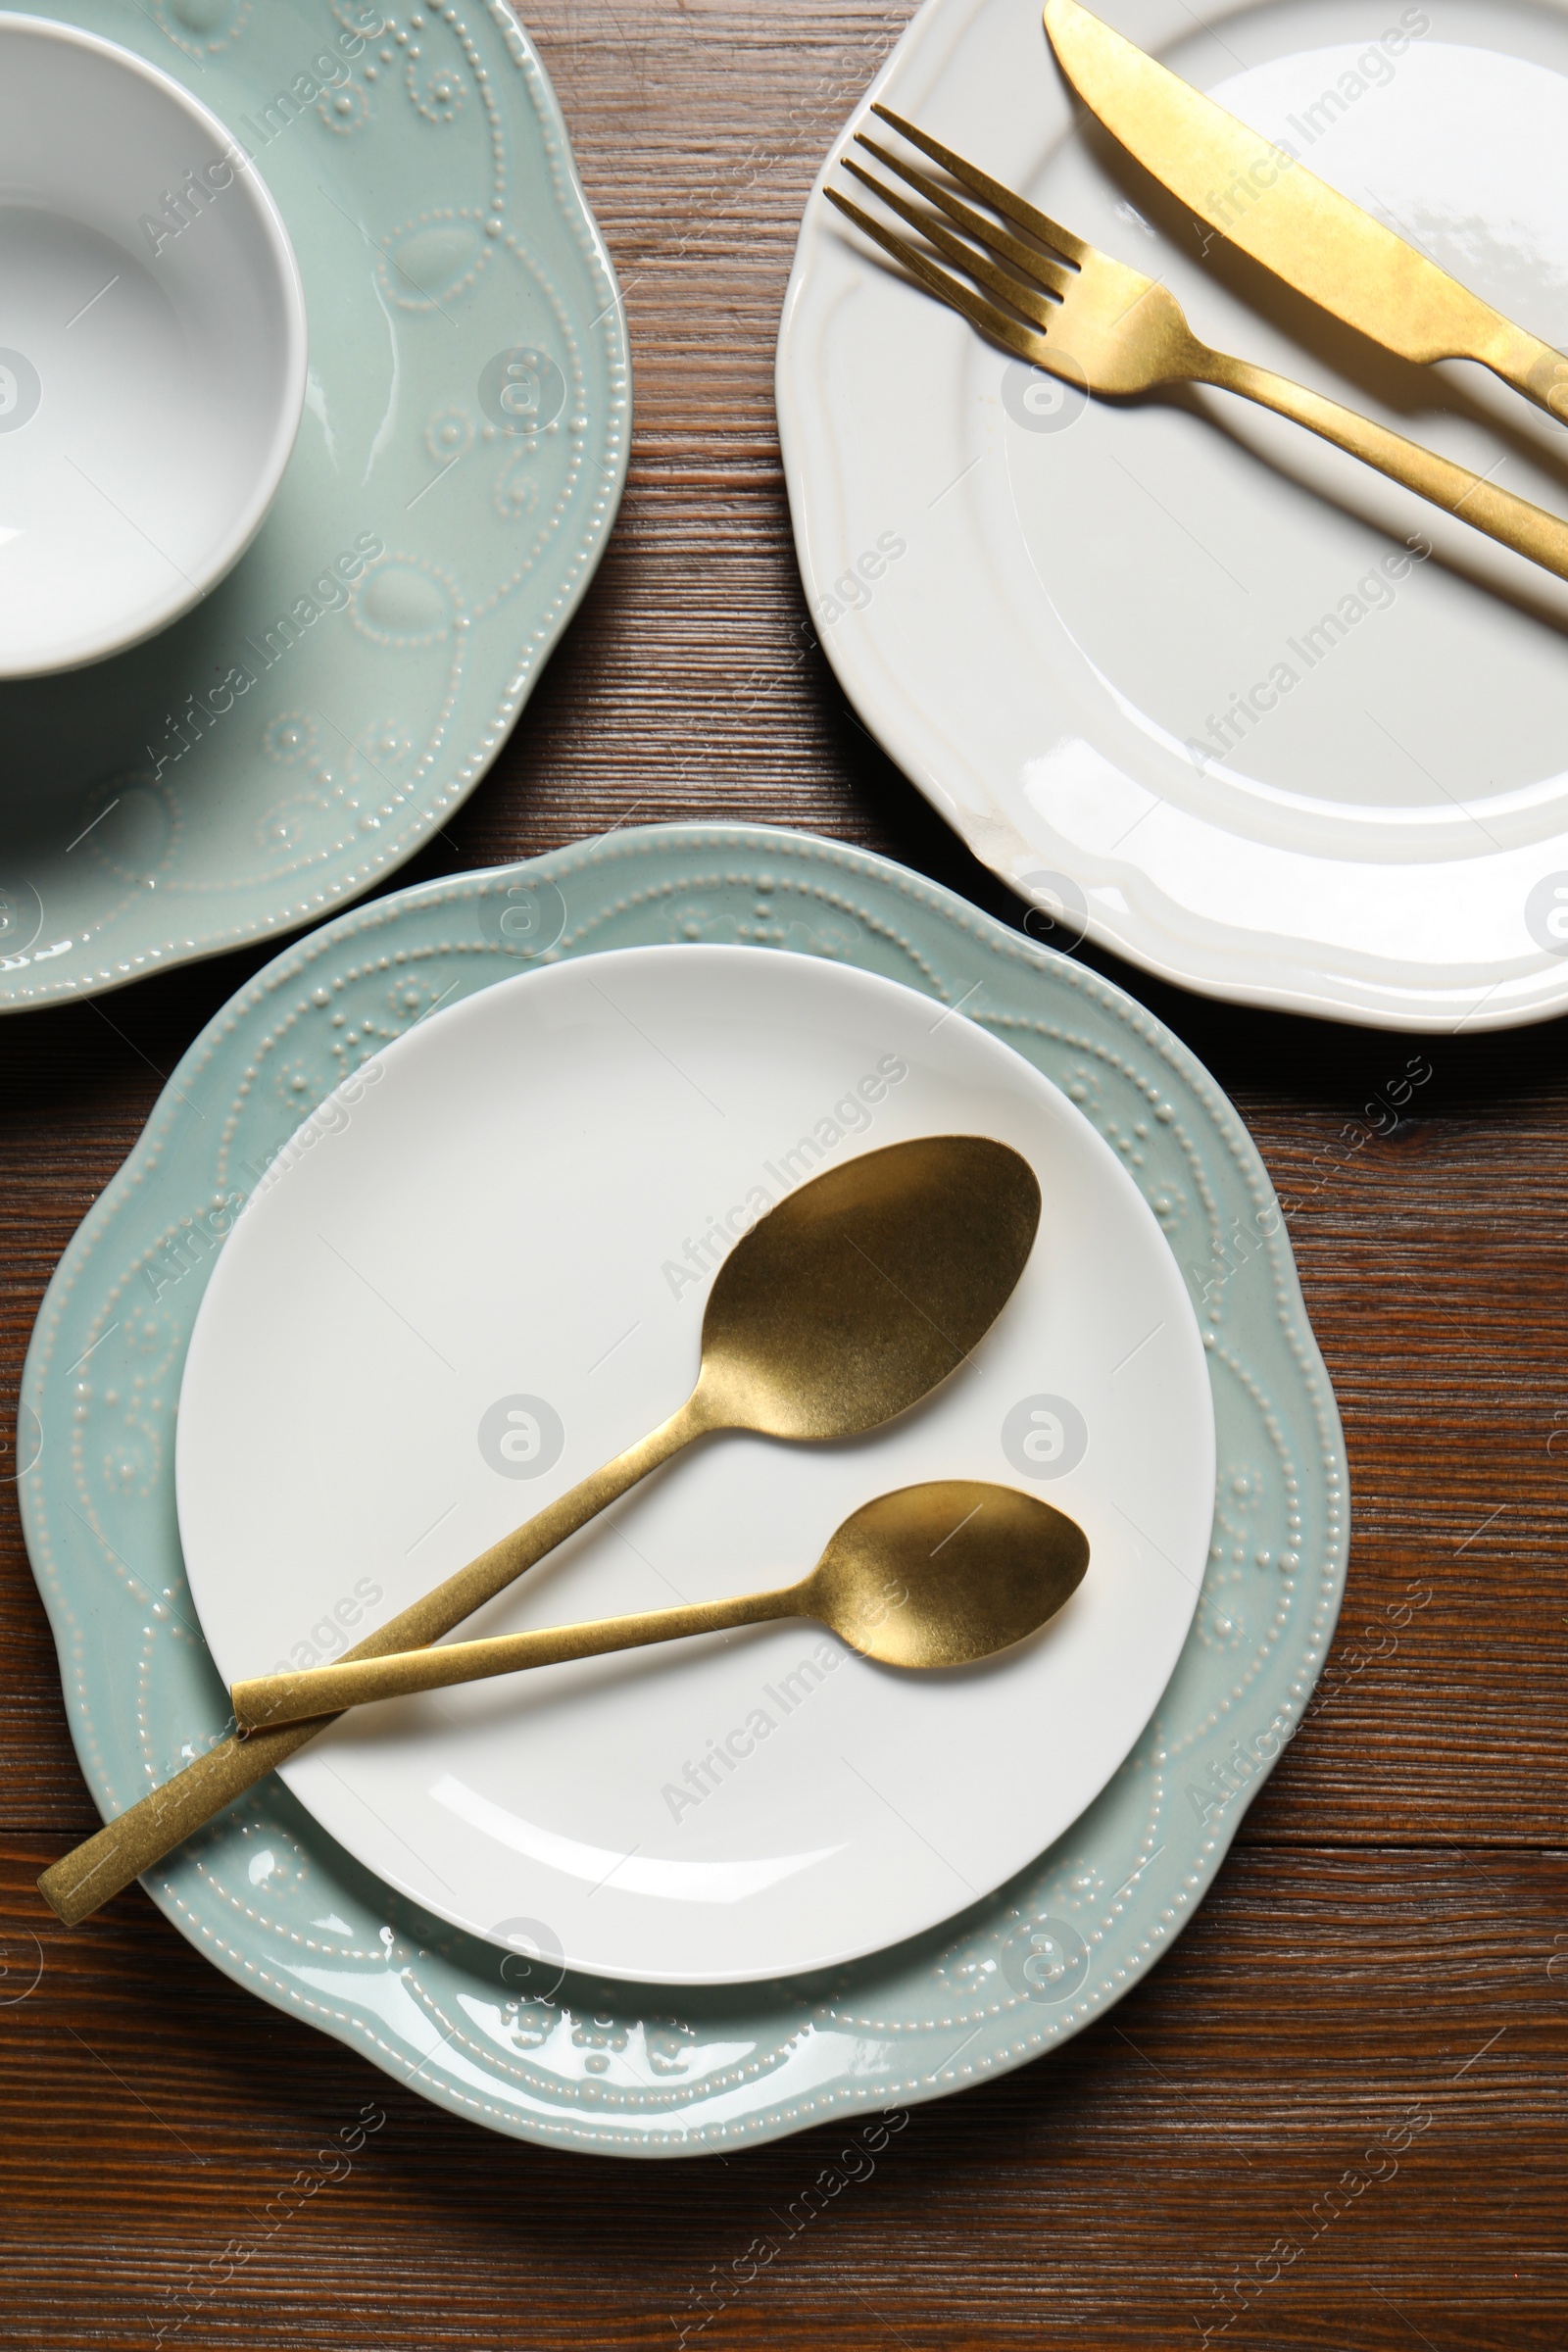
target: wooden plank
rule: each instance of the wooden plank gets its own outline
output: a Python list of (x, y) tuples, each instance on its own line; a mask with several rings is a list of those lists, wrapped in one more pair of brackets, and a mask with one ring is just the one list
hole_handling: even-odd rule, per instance
[[(1054, 2059), (915, 2111), (865, 2179), (849, 2180), (808, 2230), (780, 2219), (824, 2165), (863, 2173), (851, 2133), (826, 2129), (768, 2149), (704, 2163), (635, 2167), (502, 2142), (429, 2107), (357, 2058), (219, 1978), (133, 1891), (74, 1936), (44, 1913), (30, 1883), (93, 1813), (75, 1770), (12, 1494), (0, 1494), (0, 2237), (7, 2339), (77, 2351), (166, 2341), (188, 2347), (1164, 2346), (1532, 2352), (1568, 2341), (1561, 2086), (1568, 2032), (1568, 1360), (1559, 1335), (1568, 1265), (1568, 1086), (1556, 1028), (1419, 1042), (1208, 1004), (1090, 956), (1193, 1044), (1242, 1108), (1286, 1200), (1308, 1303), (1343, 1407), (1355, 1523), (1349, 1594), (1322, 1701), (1246, 1820), (1212, 1896), (1170, 1956), (1117, 2011)], [(1016, 911), (858, 726), (812, 630), (794, 563), (771, 401), (772, 349), (800, 211), (823, 153), (908, 11), (866, 0), (552, 0), (529, 12), (621, 275), (635, 351), (636, 433), (626, 504), (598, 579), (493, 776), (397, 885), (539, 851), (620, 822), (718, 816), (789, 823), (890, 853), (1010, 919)], [(263, 956), (247, 954), (0, 1027), (0, 1410), (7, 1414), (48, 1273), (137, 1134), (164, 1074)], [(368, 2108), (385, 2116), (282, 2229), (274, 2199)], [(1396, 1105), (1413, 1055), (1432, 1073)]]
[[(3, 2014), (0, 2087), (10, 2118), (0, 2148), (12, 2340), (142, 2345), (184, 2309), (180, 2342), (408, 2345), (673, 2343), (717, 2264), (727, 2290), (702, 2343), (952, 2344), (996, 2341), (1177, 2344), (1233, 2311), (1227, 2341), (1381, 2347), (1412, 2329), (1445, 2346), (1560, 2346), (1568, 1990), (1568, 1853), (1243, 1850), (1171, 1954), (1116, 2010), (1054, 2057), (938, 2104), (915, 2108), (873, 2156), (856, 2120), (728, 2160), (638, 2167), (505, 2143), (434, 2109), (350, 2053), (224, 1982), (134, 1894), (87, 1930), (40, 1932), (29, 1881), (46, 1841), (9, 1837), (0, 1844), (0, 1925), (16, 1989), (43, 1963), (36, 1988)], [(841, 2183), (808, 2228), (799, 2198), (826, 2168)], [(301, 2172), (318, 2184), (285, 2224), (272, 2200)]]

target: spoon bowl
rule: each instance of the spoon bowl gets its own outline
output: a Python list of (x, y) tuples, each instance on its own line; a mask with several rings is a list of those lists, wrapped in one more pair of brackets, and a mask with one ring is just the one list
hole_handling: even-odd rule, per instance
[(1083, 1580), (1091, 1554), (1088, 1540), (1075, 1522), (1035, 1495), (976, 1481), (940, 1481), (906, 1488), (872, 1500), (843, 1523), (800, 1591), (803, 1613), (815, 1617), (862, 1655), (893, 1666), (922, 1669), (969, 1664), (1014, 1646), (1055, 1615)]
[(719, 1425), (789, 1439), (831, 1439), (864, 1434), (919, 1402), (965, 1359), (1012, 1295), (1035, 1241), (1042, 1205), (1039, 1184), (1029, 1164), (1011, 1148), (979, 1135), (920, 1138), (872, 1152), (819, 1175), (779, 1203), (744, 1236), (715, 1277), (705, 1316), (699, 1399)]

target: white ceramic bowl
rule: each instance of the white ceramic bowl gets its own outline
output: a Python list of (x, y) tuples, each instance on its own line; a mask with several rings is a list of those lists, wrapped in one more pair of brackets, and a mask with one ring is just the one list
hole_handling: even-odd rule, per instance
[(189, 610), (232, 567), (257, 531), (288, 463), (303, 408), (308, 335), (300, 275), (280, 216), (244, 152), (213, 115), (171, 78), (127, 51), (63, 24), (0, 14), (0, 679), (36, 675), (94, 662), (148, 637)]

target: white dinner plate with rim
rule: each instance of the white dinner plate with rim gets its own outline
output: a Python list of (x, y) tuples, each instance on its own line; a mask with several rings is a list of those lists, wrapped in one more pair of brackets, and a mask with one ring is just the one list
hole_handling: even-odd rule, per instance
[[(808, 1447), (729, 1435), (705, 1442), (470, 1623), (470, 1631), (536, 1626), (750, 1590), (808, 1569), (840, 1520), (872, 1495), (939, 1474), (1027, 1484), (1081, 1522), (1093, 1545), (1085, 1585), (1043, 1636), (991, 1666), (921, 1678), (873, 1666), (803, 1623), (423, 1696), (341, 1722), (282, 1769), (296, 1795), (361, 1863), (440, 1917), (498, 1941), (526, 1940), (599, 1976), (697, 1984), (784, 1977), (879, 1949), (948, 1918), (1007, 1878), (1068, 1827), (1116, 1770), (1156, 1703), (1188, 1632), (1207, 1552), (1214, 1498), (1214, 1420), (1201, 1342), (1182, 1275), (1130, 1172), (1065, 1096), (983, 1030), (893, 982), (810, 957), (683, 945), (545, 965), (420, 1022), (327, 1102), (235, 1223), (195, 1322), (180, 1399), (176, 1470), (181, 1544), (204, 1632), (225, 1680), (338, 1651), (675, 1409), (696, 1376), (706, 1280), (685, 1278), (715, 1219), (788, 1190), (809, 1136), (826, 1163), (921, 1133), (986, 1132), (1025, 1152), (1043, 1184), (1042, 1233), (1016, 1294), (967, 1366), (924, 1406), (863, 1442)], [(685, 1768), (749, 1726), (752, 1751), (693, 1804)], [(1041, 1426), (1067, 1434), (1054, 1459), (1020, 1439)], [(502, 1458), (514, 1412), (526, 1413), (521, 1464)]]
[[(1086, 400), (1006, 357), (891, 269), (819, 195), (874, 96), (904, 112), (1104, 251), (1170, 285), (1200, 337), (1318, 388), (1559, 514), (1568, 510), (1568, 443), (1561, 429), (1474, 365), (1418, 369), (1389, 358), (1249, 268), (1176, 206), (1069, 99), (1033, 0), (927, 0), (831, 154), (808, 205), (780, 332), (777, 401), (799, 559), (824, 648), (866, 724), (987, 864), (1063, 923), (1166, 978), (1215, 996), (1401, 1029), (1508, 1027), (1568, 1008), (1568, 587), (1286, 422), (1217, 391), (1119, 405)], [(1561, 7), (1428, 0), (1410, 10), (1359, 0), (1287, 0), (1198, 19), (1177, 0), (1105, 0), (1107, 21), (1404, 234), (1520, 323), (1568, 349), (1568, 216), (1560, 194), (1568, 135), (1568, 13)]]

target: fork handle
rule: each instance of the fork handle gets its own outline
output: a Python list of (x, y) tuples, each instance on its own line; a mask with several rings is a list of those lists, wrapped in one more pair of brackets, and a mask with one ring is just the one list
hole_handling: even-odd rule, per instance
[(1442, 509), (1561, 578), (1568, 579), (1568, 523), (1466, 469), (1295, 382), (1237, 358), (1199, 346), (1192, 359), (1192, 379), (1235, 392), (1298, 423)]

